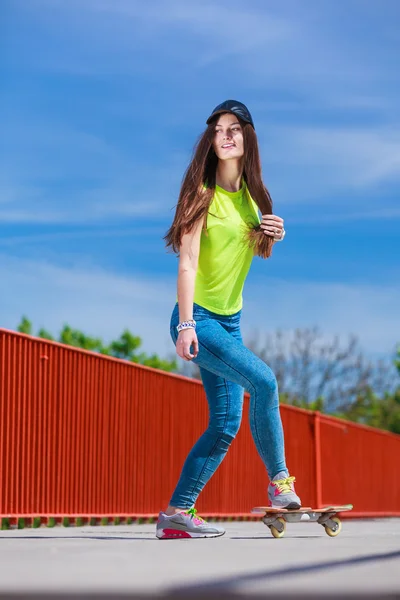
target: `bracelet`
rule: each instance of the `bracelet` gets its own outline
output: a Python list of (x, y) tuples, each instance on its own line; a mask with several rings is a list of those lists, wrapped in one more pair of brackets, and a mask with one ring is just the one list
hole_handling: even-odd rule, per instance
[(185, 329), (194, 328), (195, 330), (196, 326), (196, 321), (194, 320), (189, 320), (178, 324), (178, 325), (176, 328), (178, 332), (178, 333), (183, 330)]

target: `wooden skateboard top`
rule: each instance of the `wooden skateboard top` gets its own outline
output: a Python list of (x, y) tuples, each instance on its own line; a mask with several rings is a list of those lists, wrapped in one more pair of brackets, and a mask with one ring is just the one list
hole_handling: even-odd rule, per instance
[(341, 512), (348, 511), (353, 509), (353, 505), (349, 504), (344, 505), (338, 505), (322, 507), (319, 508), (303, 507), (299, 509), (293, 509), (295, 510), (264, 506), (256, 507), (251, 510), (252, 513), (261, 513), (265, 514), (272, 513), (292, 513), (290, 514), (299, 513), (308, 513), (313, 512), (317, 513), (336, 512)]

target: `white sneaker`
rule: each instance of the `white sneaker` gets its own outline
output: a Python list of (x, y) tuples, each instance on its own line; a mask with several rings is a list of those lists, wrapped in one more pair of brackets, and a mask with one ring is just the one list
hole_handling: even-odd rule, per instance
[(192, 508), (169, 516), (162, 512), (160, 512), (156, 528), (156, 536), (160, 539), (204, 538), (205, 537), (216, 537), (224, 535), (225, 530), (221, 527), (207, 523), (204, 519), (198, 517), (196, 509)]
[(301, 501), (295, 492), (294, 484), (295, 480), (295, 477), (291, 477), (285, 472), (279, 472), (268, 486), (268, 497), (269, 505), (274, 508), (297, 509), (301, 508)]

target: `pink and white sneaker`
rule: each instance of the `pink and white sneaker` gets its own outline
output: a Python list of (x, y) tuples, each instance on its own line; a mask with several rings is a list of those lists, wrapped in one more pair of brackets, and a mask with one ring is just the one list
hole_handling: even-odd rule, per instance
[(270, 483), (268, 487), (268, 496), (269, 506), (276, 508), (282, 508), (295, 510), (301, 508), (301, 501), (295, 492), (294, 483), (296, 478), (289, 475), (284, 471), (277, 474)]
[(192, 508), (175, 514), (176, 515), (169, 516), (162, 512), (159, 513), (156, 529), (156, 537), (160, 539), (172, 539), (216, 537), (224, 535), (225, 531), (222, 527), (210, 524), (198, 516), (196, 509)]

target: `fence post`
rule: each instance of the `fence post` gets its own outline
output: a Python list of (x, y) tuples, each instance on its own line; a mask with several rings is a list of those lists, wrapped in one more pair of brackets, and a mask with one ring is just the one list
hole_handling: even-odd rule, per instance
[(316, 508), (322, 507), (322, 482), (321, 459), (321, 450), (320, 427), (320, 414), (318, 411), (314, 411), (314, 441), (315, 463), (315, 471), (316, 491), (315, 495), (316, 501)]

